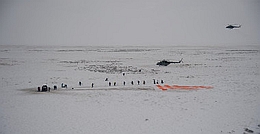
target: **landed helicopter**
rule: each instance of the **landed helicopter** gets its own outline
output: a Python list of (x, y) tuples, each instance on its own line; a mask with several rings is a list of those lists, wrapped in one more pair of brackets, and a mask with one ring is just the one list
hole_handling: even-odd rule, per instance
[(167, 66), (172, 63), (175, 63), (173, 64), (177, 63), (181, 63), (182, 62), (183, 63), (182, 59), (183, 61), (183, 57), (180, 61), (170, 62), (172, 61), (163, 60), (157, 63), (156, 65), (163, 66)]
[(240, 28), (241, 26), (242, 25), (233, 24), (235, 25), (230, 25), (226, 26), (226, 28), (231, 29), (236, 28)]

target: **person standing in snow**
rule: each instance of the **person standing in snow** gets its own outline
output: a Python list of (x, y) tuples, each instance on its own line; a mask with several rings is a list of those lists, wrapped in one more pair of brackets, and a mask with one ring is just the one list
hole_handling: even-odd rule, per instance
[(131, 84), (134, 85), (134, 82), (132, 81), (131, 80)]
[(161, 80), (161, 84), (165, 83), (163, 82), (165, 81)]

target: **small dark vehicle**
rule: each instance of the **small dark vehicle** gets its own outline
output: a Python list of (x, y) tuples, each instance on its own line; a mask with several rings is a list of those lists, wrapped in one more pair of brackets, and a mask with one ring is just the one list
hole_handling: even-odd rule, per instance
[(48, 85), (43, 85), (42, 88), (42, 92), (47, 92), (48, 87), (46, 86)]

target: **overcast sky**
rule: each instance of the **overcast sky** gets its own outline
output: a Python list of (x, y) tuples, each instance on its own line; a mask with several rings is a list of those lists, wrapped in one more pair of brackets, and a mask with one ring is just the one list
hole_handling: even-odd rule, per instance
[[(73, 45), (77, 46), (82, 45), (227, 45), (260, 44), (260, 0), (0, 0), (0, 45)], [(229, 24), (242, 24), (241, 28), (232, 30), (224, 28)]]

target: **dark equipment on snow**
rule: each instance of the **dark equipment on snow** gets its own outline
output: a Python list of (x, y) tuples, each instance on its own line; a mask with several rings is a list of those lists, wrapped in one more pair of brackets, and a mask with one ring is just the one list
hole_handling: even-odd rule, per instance
[(43, 85), (42, 88), (42, 92), (47, 92), (48, 87), (46, 86), (48, 85)]

